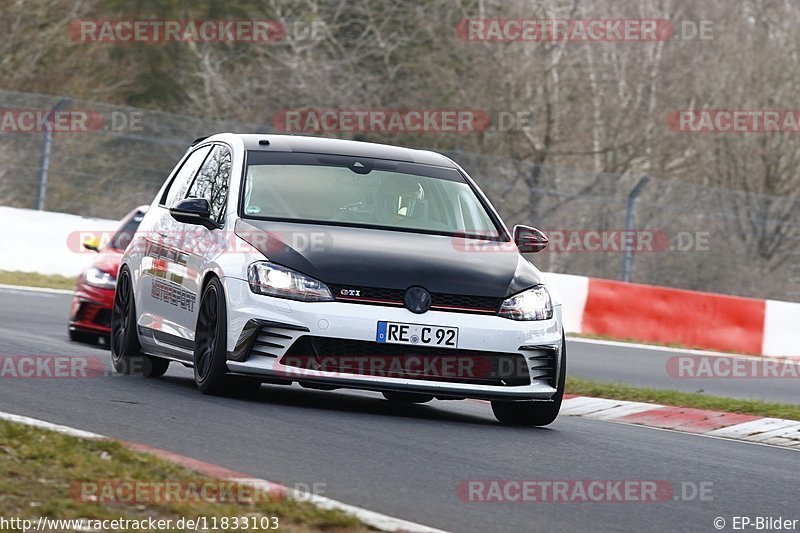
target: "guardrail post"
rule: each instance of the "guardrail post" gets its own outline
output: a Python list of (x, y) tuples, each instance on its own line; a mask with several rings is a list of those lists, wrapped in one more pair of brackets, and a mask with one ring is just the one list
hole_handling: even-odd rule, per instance
[(42, 211), (45, 207), (47, 183), (47, 179), (52, 139), (52, 127), (50, 126), (52, 119), (54, 113), (68, 104), (70, 100), (67, 98), (61, 98), (51, 109), (46, 118), (43, 136), (42, 147), (38, 180), (38, 189), (36, 209)]
[[(636, 185), (629, 193), (627, 202), (626, 223), (626, 232), (633, 232), (634, 218), (634, 211), (637, 198), (650, 180), (651, 176), (643, 176)], [(624, 282), (629, 282), (633, 259), (633, 250), (628, 246), (623, 252), (623, 256), (621, 280)]]

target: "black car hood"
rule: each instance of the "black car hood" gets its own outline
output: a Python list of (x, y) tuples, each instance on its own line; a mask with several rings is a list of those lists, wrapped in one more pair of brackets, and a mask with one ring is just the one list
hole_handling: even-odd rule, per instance
[(430, 292), (493, 297), (505, 297), (541, 283), (541, 274), (509, 243), (457, 238), (445, 236), (365, 228), (240, 219), (235, 225), (235, 233), (256, 248), (270, 261), (290, 268), (332, 285), (394, 289), (406, 289), (412, 286), (423, 286)]

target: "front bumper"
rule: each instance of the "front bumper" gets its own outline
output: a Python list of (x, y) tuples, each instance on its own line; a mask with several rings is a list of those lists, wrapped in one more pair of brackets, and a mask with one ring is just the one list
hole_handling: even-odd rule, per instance
[(79, 281), (72, 299), (69, 321), (69, 329), (73, 331), (81, 331), (102, 334), (110, 334), (110, 320), (114, 294), (114, 289), (103, 289), (90, 286)]
[[(495, 316), (434, 311), (419, 315), (402, 308), (339, 302), (299, 302), (253, 294), (246, 281), (233, 278), (222, 278), (228, 300), (228, 369), (232, 373), (282, 381), (295, 381), (305, 385), (378, 391), (398, 391), (424, 393), (443, 398), (466, 398), (520, 400), (525, 399), (548, 400), (557, 392), (556, 386), (562, 358), (561, 306), (556, 307), (553, 319), (544, 321), (515, 321)], [(341, 339), (373, 344), (377, 350), (388, 345), (375, 342), (378, 321), (386, 321), (454, 327), (459, 328), (458, 350), (437, 350), (437, 354), (453, 352), (476, 354), (485, 360), (500, 354), (524, 360), (525, 384), (484, 384), (459, 380), (366, 374), (296, 366), (284, 363), (291, 355), (292, 346), (302, 337), (317, 339)], [(552, 353), (552, 369), (547, 377), (541, 371), (543, 353)]]

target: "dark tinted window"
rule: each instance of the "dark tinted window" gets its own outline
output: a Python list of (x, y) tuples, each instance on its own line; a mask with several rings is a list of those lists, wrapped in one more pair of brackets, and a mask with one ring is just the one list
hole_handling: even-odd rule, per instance
[(124, 224), (112, 238), (108, 245), (112, 248), (119, 250), (124, 251), (130, 243), (138, 227), (144, 216), (145, 213), (137, 212), (130, 218)]
[(218, 145), (213, 148), (211, 153), (198, 172), (186, 196), (188, 198), (204, 198), (208, 201), (211, 208), (211, 212), (213, 220), (220, 220), (226, 204), (231, 170), (231, 162), (232, 156), (230, 151), (226, 146)]
[(167, 191), (162, 199), (161, 203), (167, 207), (172, 207), (177, 200), (183, 199), (189, 186), (193, 178), (203, 163), (207, 155), (211, 149), (211, 146), (205, 146), (194, 151), (184, 163), (176, 175)]
[(465, 235), (493, 239), (499, 238), (500, 234), (487, 210), (470, 186), (456, 169), (405, 162), (343, 156), (292, 153), (288, 154), (250, 152), (244, 181), (243, 212), (245, 217), (287, 220), (339, 225), (368, 226), (398, 230), (417, 231), (447, 235)]

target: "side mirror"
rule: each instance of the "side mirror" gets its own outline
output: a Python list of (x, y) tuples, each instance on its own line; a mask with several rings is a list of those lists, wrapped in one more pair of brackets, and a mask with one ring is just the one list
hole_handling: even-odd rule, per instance
[(516, 225), (513, 229), (513, 237), (514, 241), (521, 253), (536, 253), (542, 251), (547, 247), (549, 240), (543, 232), (533, 227), (521, 225)]
[(209, 229), (215, 229), (221, 226), (211, 218), (210, 204), (206, 199), (200, 198), (188, 198), (175, 203), (169, 210), (171, 216), (177, 221), (189, 224), (201, 225)]
[(88, 237), (81, 243), (83, 248), (90, 251), (98, 252), (100, 247), (100, 239), (96, 236), (91, 236), (93, 237)]

